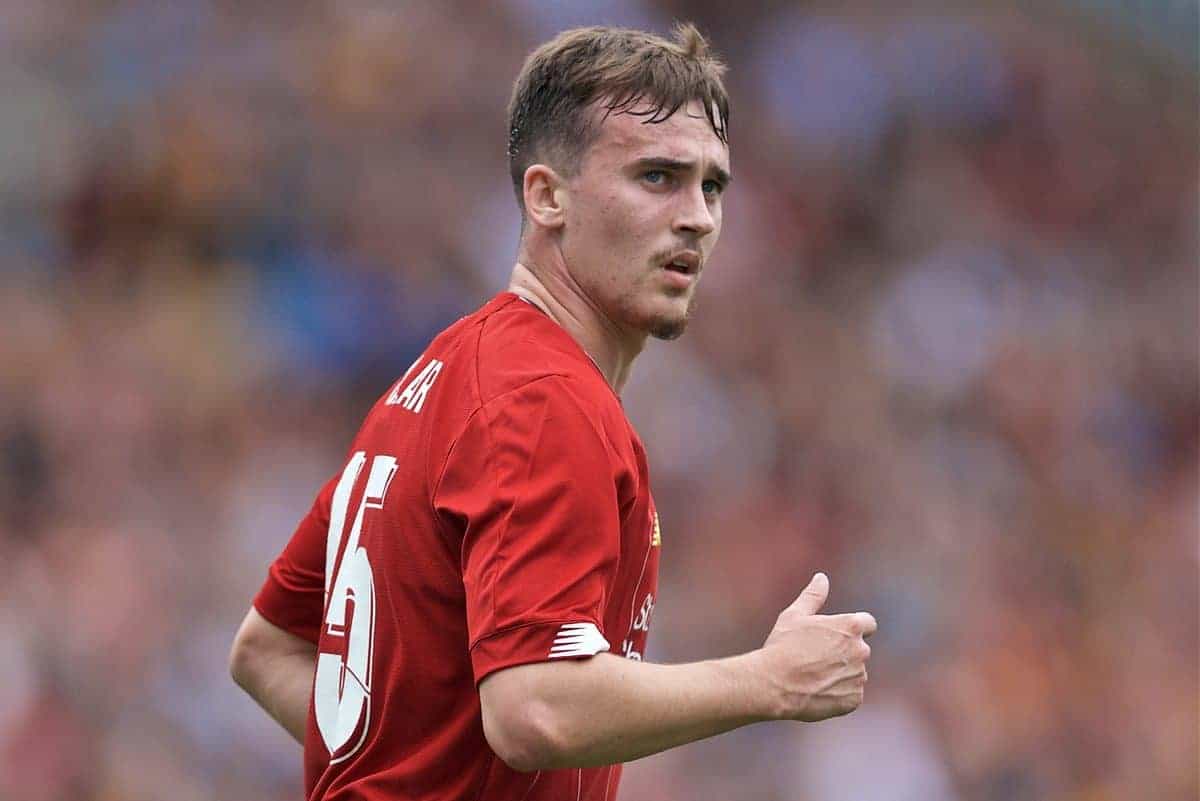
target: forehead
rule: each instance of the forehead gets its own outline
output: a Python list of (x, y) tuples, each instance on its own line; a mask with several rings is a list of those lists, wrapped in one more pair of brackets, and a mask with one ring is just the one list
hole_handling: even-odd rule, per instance
[[(729, 171), (728, 147), (717, 136), (709, 122), (701, 102), (694, 100), (681, 107), (669, 118), (662, 122), (645, 123), (652, 115), (640, 116), (636, 113), (614, 113), (604, 116), (603, 110), (598, 112), (599, 132), (589, 149), (587, 160), (607, 165), (617, 162), (626, 163), (649, 157), (658, 157), (686, 161), (698, 161), (703, 166), (713, 165)], [(649, 111), (651, 106), (634, 107), (633, 112)]]

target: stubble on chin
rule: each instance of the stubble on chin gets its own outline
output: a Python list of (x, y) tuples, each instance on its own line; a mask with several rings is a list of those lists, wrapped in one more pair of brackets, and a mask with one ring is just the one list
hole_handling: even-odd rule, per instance
[(697, 300), (694, 294), (689, 297), (684, 312), (680, 314), (647, 308), (645, 298), (639, 298), (640, 293), (635, 290), (624, 294), (614, 306), (615, 318), (624, 321), (624, 326), (631, 330), (643, 332), (656, 339), (664, 341), (672, 341), (682, 336), (695, 310)]
[(672, 341), (682, 336), (694, 312), (696, 304), (696, 299), (694, 295), (689, 301), (683, 317), (670, 319), (656, 319), (649, 328), (649, 334), (656, 339), (664, 341)]
[(655, 324), (649, 331), (650, 335), (656, 339), (664, 341), (671, 341), (679, 338), (685, 331), (687, 324), (687, 317), (681, 320), (661, 321)]

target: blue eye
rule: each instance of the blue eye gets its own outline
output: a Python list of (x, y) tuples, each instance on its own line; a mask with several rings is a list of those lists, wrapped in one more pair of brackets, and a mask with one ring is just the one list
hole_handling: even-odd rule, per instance
[(720, 182), (713, 180), (707, 180), (703, 182), (702, 187), (705, 194), (719, 194), (723, 191), (723, 187)]
[(666, 172), (659, 170), (650, 170), (643, 174), (644, 179), (651, 183), (662, 183), (666, 178)]

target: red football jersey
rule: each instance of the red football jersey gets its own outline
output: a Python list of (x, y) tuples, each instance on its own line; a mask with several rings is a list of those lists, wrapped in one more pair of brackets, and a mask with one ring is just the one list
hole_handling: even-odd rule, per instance
[(493, 671), (532, 662), (589, 657), (604, 650), (640, 660), (655, 600), (660, 537), (643, 448), (617, 397), (583, 349), (544, 313), (509, 292), (445, 330), (369, 413), (338, 476), (328, 483), (276, 562), (253, 603), (266, 620), (317, 644), (319, 650), (304, 753), (307, 798), (435, 801), (613, 799), (621, 766), (518, 773), (499, 760), (484, 738), (477, 684)]

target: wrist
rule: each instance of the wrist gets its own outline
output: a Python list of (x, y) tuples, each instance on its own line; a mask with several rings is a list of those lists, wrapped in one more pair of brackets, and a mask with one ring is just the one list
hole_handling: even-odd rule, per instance
[(757, 722), (779, 720), (784, 718), (784, 698), (776, 682), (774, 682), (763, 651), (759, 649), (721, 661), (726, 664), (729, 670), (747, 716)]

